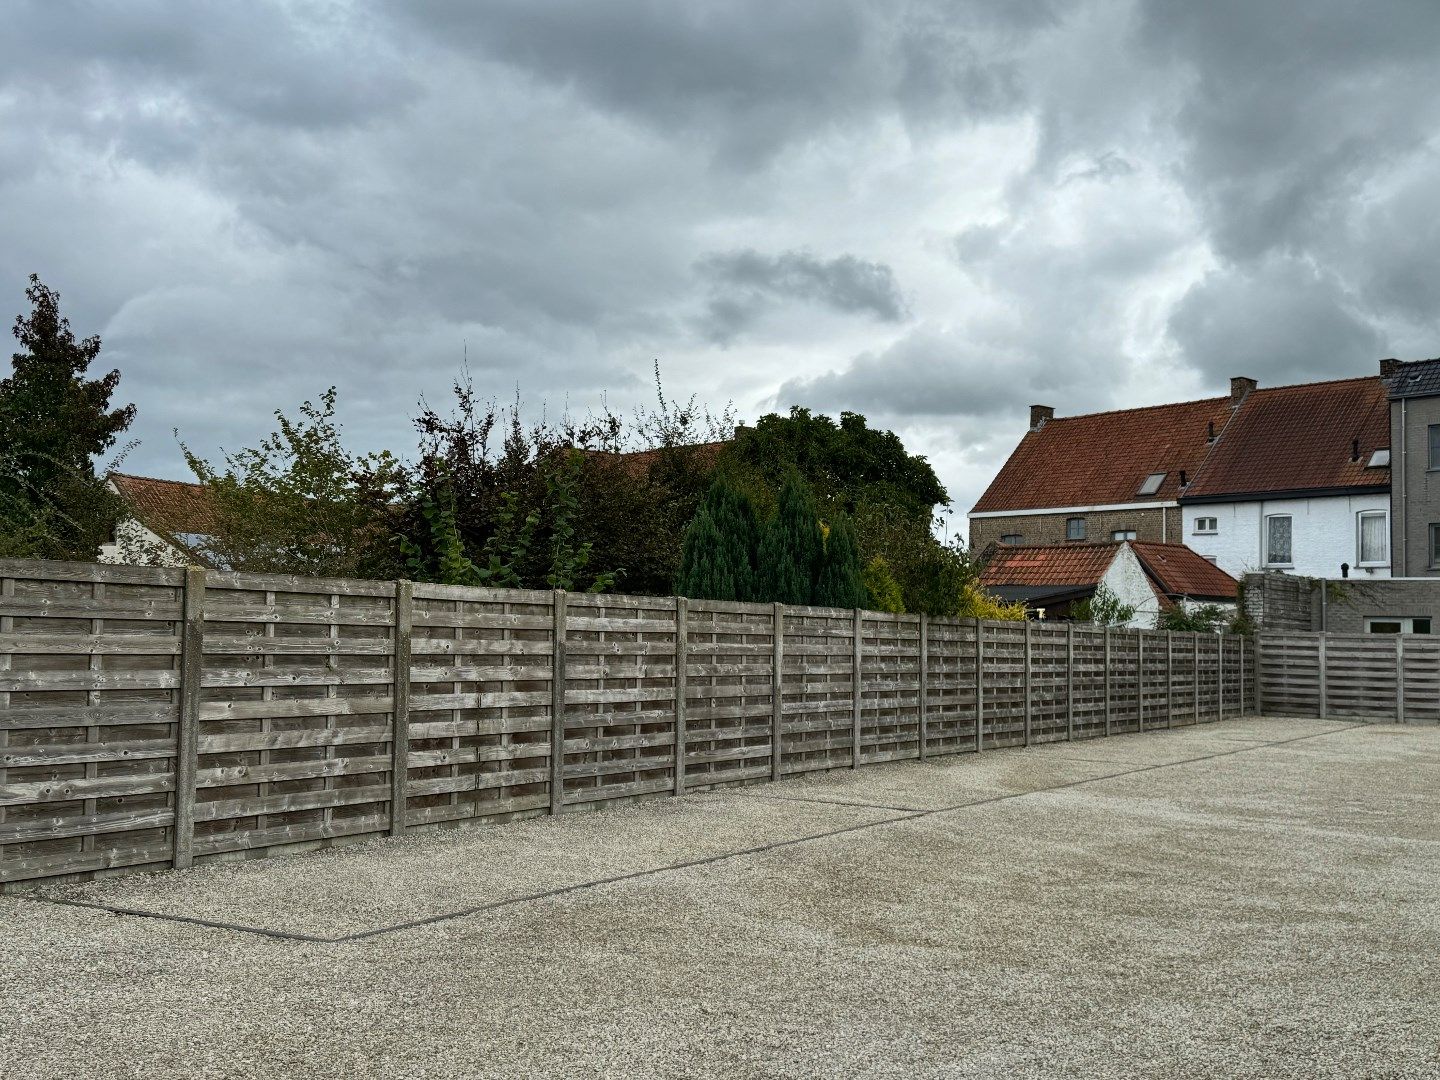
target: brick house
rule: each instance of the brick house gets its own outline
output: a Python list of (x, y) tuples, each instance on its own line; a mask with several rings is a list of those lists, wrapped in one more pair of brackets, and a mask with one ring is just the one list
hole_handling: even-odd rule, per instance
[(107, 486), (125, 502), (130, 514), (116, 523), (108, 542), (101, 547), (97, 561), (109, 563), (173, 566), (211, 565), (203, 551), (208, 535), (214, 529), (208, 490), (199, 484), (116, 473), (107, 476)]
[(1250, 570), (1273, 569), (1311, 576), (1390, 575), (1390, 388), (1387, 380), (1400, 366), (1388, 360), (1374, 376), (1262, 389), (1250, 378), (1234, 377), (1228, 397), (1059, 419), (1048, 408), (1033, 407), (1030, 430), (970, 514), (971, 545), (980, 551), (993, 543), (1078, 542), (1131, 539), (1185, 543), (1235, 578)]

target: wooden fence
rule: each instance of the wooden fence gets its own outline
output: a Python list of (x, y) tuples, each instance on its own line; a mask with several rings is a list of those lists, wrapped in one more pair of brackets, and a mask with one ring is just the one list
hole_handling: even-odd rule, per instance
[(1266, 632), (1259, 637), (1257, 666), (1259, 710), (1266, 714), (1301, 717), (1346, 718), (1399, 723), (1440, 723), (1440, 639), (1424, 635), (1392, 635), (1291, 632)]
[(1195, 723), (1247, 711), (1253, 703), (1253, 653), (1246, 639), (1023, 623), (981, 623), (854, 611), (676, 599), (508, 590), (53, 562), (0, 561), (0, 883), (162, 868), (478, 819), (495, 821), (834, 768)]

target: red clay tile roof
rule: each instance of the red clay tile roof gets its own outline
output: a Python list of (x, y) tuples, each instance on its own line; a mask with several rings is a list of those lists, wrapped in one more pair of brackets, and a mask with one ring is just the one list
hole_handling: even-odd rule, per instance
[(1238, 595), (1237, 582), (1229, 575), (1185, 545), (1136, 541), (1131, 544), (1142, 565), (1167, 596), (1181, 596), (1197, 598), (1235, 600)]
[(199, 484), (151, 478), (111, 472), (109, 479), (129, 506), (135, 518), (153, 532), (171, 538), (184, 534), (207, 534), (214, 531), (213, 518), (207, 490)]
[[(1175, 500), (1179, 492), (1179, 471), (1185, 470), (1192, 481), (1208, 450), (1208, 425), (1213, 422), (1218, 433), (1233, 413), (1229, 396), (1182, 403), (1050, 419), (1037, 431), (1028, 433), (973, 508), (974, 512), (1102, 505)], [(1142, 496), (1138, 493), (1147, 476), (1161, 471), (1167, 474), (1157, 493)]]
[[(1389, 409), (1385, 383), (1379, 376), (1252, 390), (1185, 494), (1186, 499), (1343, 488), (1389, 488), (1390, 478), (1388, 467), (1366, 468), (1372, 451), (1390, 446)], [(1359, 440), (1359, 460), (1353, 460), (1353, 440)]]
[(1119, 542), (1106, 543), (1073, 543), (1049, 545), (998, 546), (980, 575), (980, 585), (989, 587), (1012, 586), (1094, 586), (1102, 580), (1121, 546)]

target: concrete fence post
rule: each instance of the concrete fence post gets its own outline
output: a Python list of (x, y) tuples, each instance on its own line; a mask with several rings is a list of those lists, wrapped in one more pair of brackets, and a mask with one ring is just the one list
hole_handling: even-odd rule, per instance
[(853, 616), (853, 641), (852, 718), (852, 768), (860, 768), (862, 753), (862, 718), (863, 702), (862, 691), (863, 669), (863, 611), (855, 608)]
[(396, 583), (394, 603), (394, 638), (392, 679), (393, 701), (391, 780), (391, 813), (390, 836), (400, 836), (406, 831), (408, 812), (409, 725), (410, 709), (410, 678), (413, 624), (413, 584), (402, 579)]
[(1327, 677), (1326, 636), (1322, 632), (1317, 638), (1318, 680), (1318, 715), (1320, 719), (1326, 719), (1328, 711), (1327, 692)]
[(552, 605), (553, 609), (551, 701), (550, 813), (557, 816), (563, 810), (566, 679), (567, 593), (557, 588), (553, 593)]
[(929, 617), (921, 612), (919, 620), (918, 722), (919, 736), (918, 759), (926, 760), (928, 752), (928, 649)]
[(1070, 621), (1067, 625), (1066, 647), (1066, 741), (1074, 741), (1074, 726), (1075, 666), (1074, 635), (1074, 623)]
[(180, 667), (179, 707), (177, 717), (174, 810), (172, 829), (174, 868), (181, 869), (192, 866), (199, 743), (199, 711), (203, 670), (204, 609), (206, 571), (199, 567), (190, 567), (185, 571), (182, 610), (183, 615)]
[(772, 621), (773, 650), (772, 655), (771, 780), (779, 780), (782, 774), (783, 738), (783, 723), (784, 605), (778, 602), (773, 604)]
[(1397, 634), (1395, 645), (1396, 687), (1396, 722), (1400, 724), (1406, 723), (1405, 681), (1405, 657), (1404, 634)]
[(1173, 725), (1174, 701), (1174, 662), (1173, 631), (1167, 629), (1165, 633), (1166, 643), (1166, 667), (1165, 671), (1166, 685), (1166, 728), (1170, 729)]
[(974, 621), (975, 647), (975, 750), (978, 754), (983, 751), (984, 691), (983, 662), (984, 623), (977, 617)]
[(1112, 678), (1111, 669), (1112, 661), (1111, 628), (1107, 625), (1104, 629), (1104, 719), (1103, 732), (1105, 736), (1111, 735), (1112, 713)]
[(1145, 719), (1144, 714), (1145, 704), (1144, 640), (1146, 631), (1137, 629), (1136, 674), (1137, 731), (1144, 733), (1145, 728)]
[(675, 672), (674, 792), (677, 796), (684, 794), (686, 781), (685, 772), (687, 745), (687, 723), (686, 716), (688, 685), (688, 598), (676, 597)]
[(1023, 654), (1023, 745), (1027, 747), (1031, 746), (1032, 732), (1033, 693), (1032, 623), (1028, 618), (1024, 623)]

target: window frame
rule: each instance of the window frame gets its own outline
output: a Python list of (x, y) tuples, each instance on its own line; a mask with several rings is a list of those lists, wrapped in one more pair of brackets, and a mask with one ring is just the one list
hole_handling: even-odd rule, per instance
[(1428, 527), (1429, 551), (1429, 568), (1433, 570), (1440, 569), (1440, 522), (1431, 522)]
[(1020, 546), (1023, 542), (1023, 534), (1015, 534), (1002, 534), (999, 539), (999, 543), (1015, 546)]
[(1155, 472), (1147, 475), (1137, 491), (1137, 495), (1146, 496), (1157, 494), (1168, 476), (1168, 472)]
[[(1194, 527), (1192, 531), (1192, 535), (1218, 535), (1218, 517), (1208, 516), (1197, 516), (1194, 520)], [(1210, 522), (1210, 528), (1204, 528), (1201, 527), (1203, 522)]]
[(1085, 541), (1087, 537), (1086, 521), (1084, 517), (1075, 516), (1066, 518), (1066, 538), (1067, 542)]
[[(1433, 620), (1431, 616), (1375, 616), (1364, 618), (1364, 633), (1369, 634), (1397, 635), (1416, 634), (1427, 636), (1433, 636)], [(1397, 630), (1379, 630), (1374, 627), (1378, 624), (1395, 624)], [(1414, 629), (1417, 623), (1425, 623), (1425, 629), (1421, 630)]]
[[(1383, 567), (1389, 565), (1389, 511), (1382, 509), (1357, 511), (1356, 516), (1356, 545), (1355, 554), (1357, 567)], [(1374, 560), (1366, 560), (1363, 556), (1364, 519), (1368, 517), (1379, 517), (1383, 520), (1382, 537), (1382, 558)]]
[[(1264, 518), (1263, 541), (1264, 545), (1263, 556), (1263, 565), (1267, 567), (1294, 567), (1294, 545), (1293, 514), (1277, 514), (1266, 514)], [(1272, 560), (1271, 556), (1272, 552), (1271, 533), (1274, 520), (1285, 519), (1289, 524), (1288, 551), (1286, 560)]]
[(1429, 471), (1440, 471), (1440, 424), (1430, 424), (1427, 429), (1428, 443), (1428, 454), (1427, 458)]
[(1113, 529), (1111, 532), (1111, 542), (1126, 542), (1138, 540), (1138, 529)]

